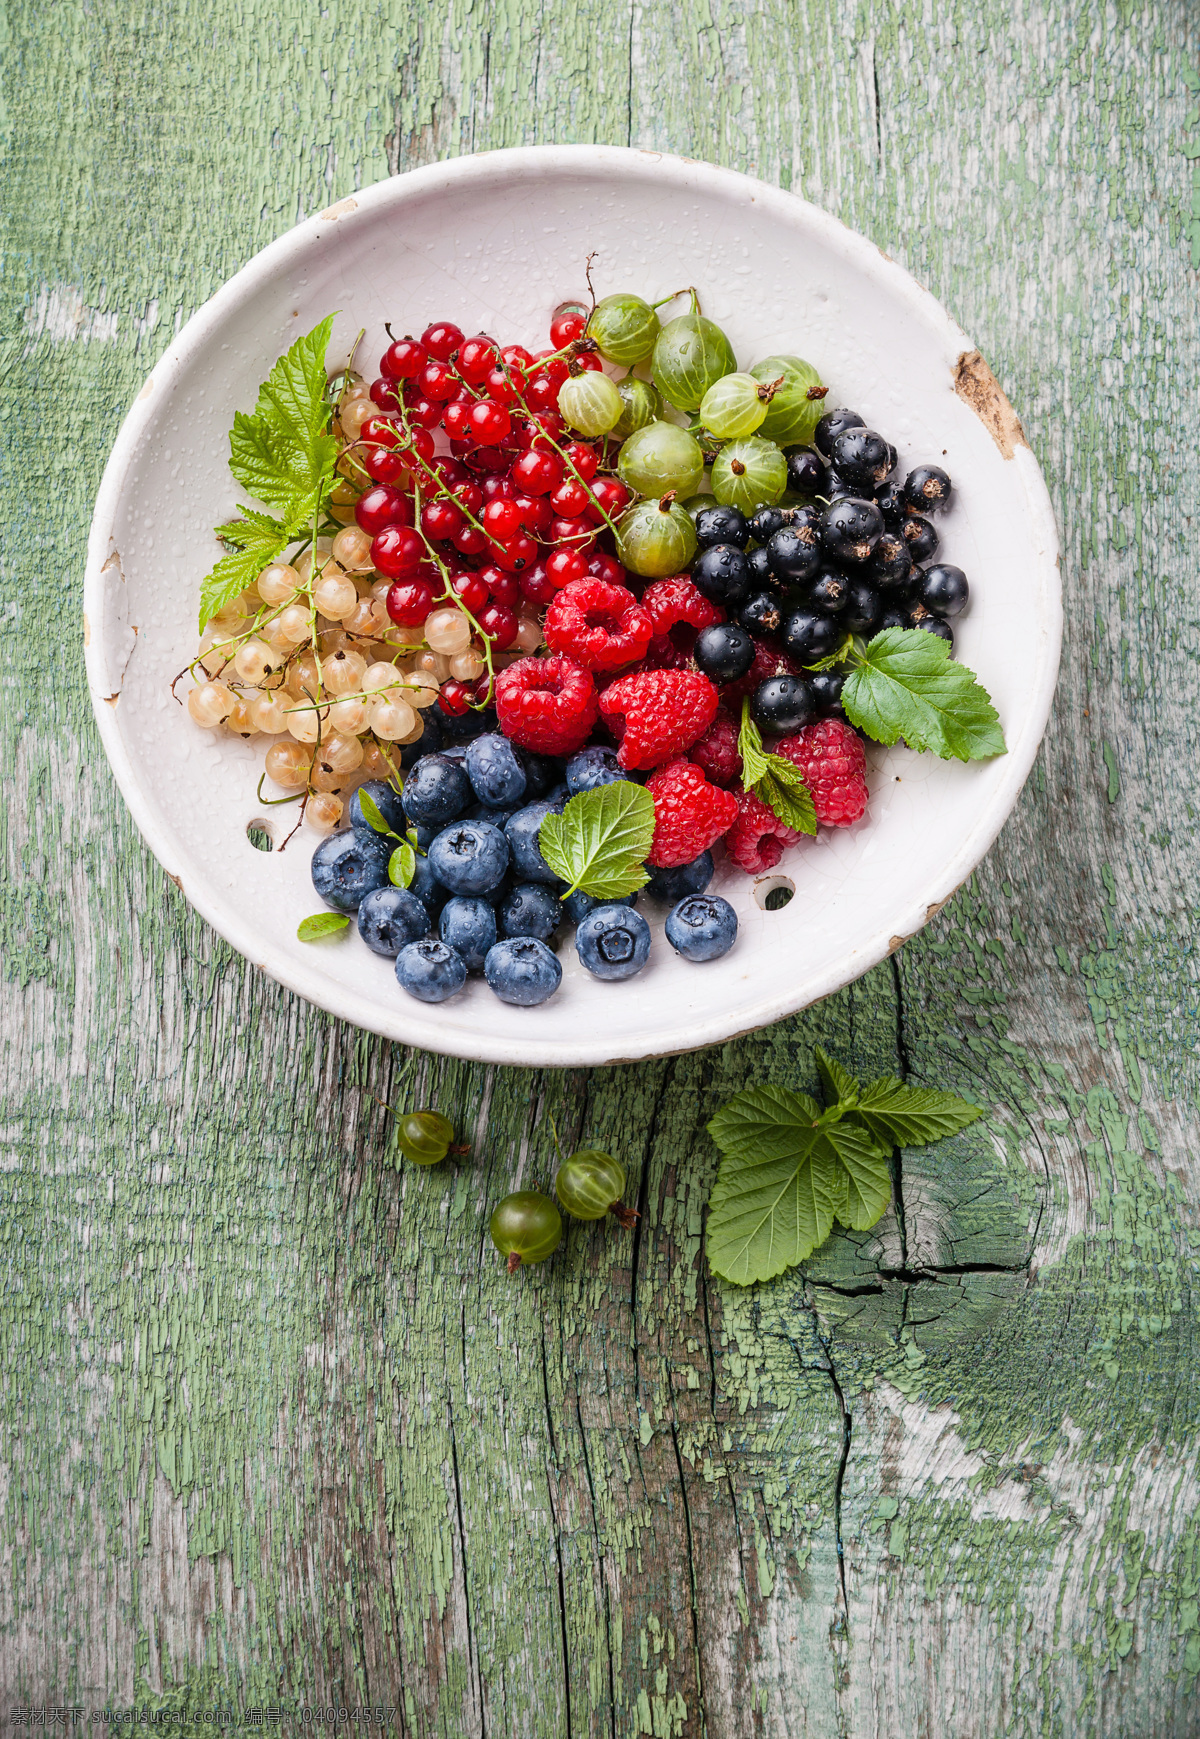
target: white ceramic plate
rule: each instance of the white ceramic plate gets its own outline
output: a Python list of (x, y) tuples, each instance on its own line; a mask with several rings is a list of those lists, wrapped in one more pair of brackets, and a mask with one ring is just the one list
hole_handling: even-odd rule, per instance
[[(258, 255), (190, 320), (158, 364), (122, 427), (100, 488), (90, 539), (85, 594), (88, 676), (100, 730), (117, 781), (148, 844), (191, 903), (235, 947), (282, 983), (336, 1015), (410, 1045), (523, 1066), (601, 1064), (695, 1048), (738, 1035), (802, 1008), (856, 978), (917, 930), (981, 860), (1016, 800), (1046, 724), (1059, 660), (1061, 613), (1055, 522), (1041, 475), (986, 371), (962, 374), (971, 343), (935, 300), (874, 246), (800, 198), (706, 164), (615, 147), (523, 148), (440, 163), (376, 185), (302, 224)], [(652, 299), (693, 282), (745, 366), (774, 351), (798, 352), (816, 364), (832, 387), (829, 405), (851, 405), (899, 446), (902, 469), (924, 459), (944, 463), (957, 485), (955, 509), (940, 522), (943, 555), (968, 571), (974, 602), (957, 629), (957, 651), (994, 696), (1010, 749), (1006, 757), (969, 767), (899, 750), (871, 752), (871, 804), (865, 822), (800, 844), (763, 885), (727, 866), (715, 885), (739, 910), (740, 940), (724, 960), (696, 967), (674, 957), (654, 909), (652, 962), (634, 982), (609, 986), (588, 977), (565, 942), (561, 991), (540, 1009), (511, 1009), (475, 980), (463, 995), (438, 1007), (413, 1002), (355, 935), (313, 946), (295, 939), (298, 920), (319, 908), (308, 875), (314, 836), (303, 829), (284, 854), (254, 849), (246, 825), (261, 818), (278, 840), (296, 811), (260, 809), (255, 797), (264, 743), (242, 743), (195, 728), (170, 696), (170, 681), (195, 653), (197, 585), (217, 553), (211, 531), (238, 498), (226, 466), (228, 428), (282, 350), (330, 309), (339, 309), (331, 361), (365, 325), (368, 367), (384, 348), (383, 322), (416, 331), (437, 316), (535, 348), (544, 344), (553, 306), (584, 289), (584, 257), (593, 250), (598, 294), (629, 287)], [(772, 912), (760, 900), (785, 875), (797, 896)]]

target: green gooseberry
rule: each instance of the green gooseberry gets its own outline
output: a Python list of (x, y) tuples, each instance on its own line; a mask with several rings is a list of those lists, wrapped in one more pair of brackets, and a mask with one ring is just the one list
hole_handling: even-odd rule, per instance
[(598, 1220), (611, 1212), (624, 1227), (631, 1227), (638, 1216), (621, 1202), (627, 1180), (624, 1169), (614, 1157), (600, 1150), (584, 1149), (571, 1154), (560, 1166), (555, 1177), (555, 1192), (562, 1206), (575, 1218), (586, 1221)]
[(674, 423), (657, 419), (631, 435), (622, 445), (617, 467), (620, 478), (633, 493), (646, 497), (660, 497), (670, 491), (681, 497), (689, 496), (698, 488), (704, 469), (703, 452), (694, 437)]
[(424, 1110), (405, 1114), (397, 1120), (397, 1144), (404, 1156), (415, 1164), (427, 1166), (437, 1164), (446, 1157), (454, 1138), (454, 1127), (448, 1119), (436, 1111)]
[(618, 392), (625, 407), (622, 417), (611, 432), (614, 438), (623, 440), (662, 416), (662, 400), (653, 384), (630, 375), (616, 383)]
[(693, 518), (668, 495), (659, 500), (641, 500), (626, 510), (617, 523), (617, 555), (622, 564), (631, 572), (644, 577), (656, 578), (683, 573), (689, 565), (697, 549), (697, 537)]
[(552, 1199), (536, 1190), (524, 1190), (508, 1194), (494, 1209), (489, 1222), (490, 1235), (497, 1249), (507, 1257), (508, 1272), (513, 1275), (520, 1266), (544, 1261), (558, 1248), (562, 1237), (562, 1221), (558, 1208)]
[(592, 339), (605, 357), (615, 363), (631, 366), (650, 356), (661, 328), (656, 311), (641, 298), (631, 293), (615, 293), (598, 302), (588, 321), (586, 336)]
[(689, 313), (676, 318), (663, 327), (654, 345), (651, 370), (655, 385), (669, 403), (684, 411), (696, 412), (709, 388), (723, 376), (737, 370), (736, 357), (726, 335), (714, 322), (697, 313)]
[(573, 429), (590, 438), (607, 434), (617, 425), (624, 411), (624, 405), (614, 381), (599, 371), (584, 371), (562, 383), (558, 396), (558, 409)]
[(783, 380), (775, 389), (767, 408), (767, 413), (758, 431), (761, 436), (779, 446), (811, 445), (816, 426), (824, 412), (824, 401), (828, 389), (823, 386), (816, 368), (795, 355), (780, 354), (769, 357), (753, 366), (748, 373), (765, 386)]
[(720, 504), (735, 506), (748, 516), (753, 514), (760, 505), (776, 505), (783, 497), (788, 481), (787, 462), (779, 448), (764, 438), (753, 436), (747, 439), (728, 443), (718, 454), (711, 468), (711, 488)]

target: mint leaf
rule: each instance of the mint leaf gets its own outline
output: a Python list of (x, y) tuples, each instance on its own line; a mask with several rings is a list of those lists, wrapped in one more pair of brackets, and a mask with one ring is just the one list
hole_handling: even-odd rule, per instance
[(413, 846), (405, 840), (390, 855), (388, 870), (389, 880), (393, 885), (406, 889), (411, 885), (415, 872), (416, 860)]
[(569, 884), (568, 892), (580, 889), (598, 899), (619, 899), (645, 885), (649, 879), (643, 864), (652, 846), (655, 822), (654, 801), (648, 792), (633, 782), (621, 781), (580, 793), (568, 801), (562, 814), (548, 813), (539, 826), (538, 845), (549, 868)]
[(1007, 752), (1004, 737), (989, 696), (966, 667), (949, 659), (948, 643), (919, 629), (887, 629), (875, 636), (843, 685), (840, 701), (848, 719), (876, 741), (891, 745), (902, 737), (912, 748), (966, 761), (982, 759)]
[(297, 342), (278, 360), (260, 390), (254, 415), (236, 412), (230, 438), (230, 469), (237, 481), (254, 497), (282, 511), (289, 527), (294, 531), (313, 518), (332, 482), (338, 451), (336, 439), (326, 431), (332, 412), (326, 400), (324, 356), (334, 321), (331, 314)]
[(749, 698), (744, 698), (738, 746), (743, 765), (742, 780), (744, 789), (753, 790), (784, 824), (799, 832), (814, 835), (817, 829), (815, 810), (810, 789), (800, 769), (787, 759), (764, 751), (761, 735), (751, 716)]
[(216, 535), (231, 549), (201, 582), (199, 627), (201, 632), (213, 617), (256, 581), (263, 568), (280, 555), (290, 540), (287, 527), (281, 522), (247, 508), (242, 510), (242, 518), (216, 528)]
[(846, 1176), (846, 1182), (837, 1210), (837, 1217), (844, 1224), (856, 1230), (866, 1230), (877, 1222), (891, 1201), (892, 1187), (889, 1160), (891, 1143), (882, 1149), (868, 1131), (847, 1121), (827, 1124), (824, 1134), (837, 1155)]
[(344, 930), (349, 926), (350, 920), (347, 915), (330, 911), (326, 911), (306, 918), (298, 925), (297, 934), (298, 939), (305, 942), (310, 942)]
[(954, 1134), (983, 1116), (981, 1109), (954, 1095), (930, 1089), (909, 1087), (894, 1077), (885, 1077), (871, 1083), (862, 1090), (853, 1114), (877, 1139), (891, 1145), (922, 1146)]
[(828, 1101), (840, 1111), (846, 1110), (857, 1104), (861, 1089), (858, 1082), (837, 1062), (828, 1055), (821, 1046), (814, 1046), (814, 1056)]

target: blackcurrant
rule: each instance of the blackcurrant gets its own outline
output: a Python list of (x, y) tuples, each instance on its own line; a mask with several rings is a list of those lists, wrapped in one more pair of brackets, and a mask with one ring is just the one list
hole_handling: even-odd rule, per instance
[(897, 460), (895, 449), (879, 433), (863, 428), (845, 429), (833, 439), (830, 446), (830, 463), (840, 476), (868, 491), (872, 491), (881, 485), (895, 468)]
[(874, 498), (881, 511), (886, 526), (892, 529), (898, 529), (907, 513), (907, 504), (904, 497), (902, 485), (890, 477), (874, 494)]
[(570, 1155), (559, 1168), (555, 1177), (555, 1191), (561, 1205), (575, 1218), (586, 1221), (598, 1220), (611, 1212), (622, 1226), (630, 1229), (638, 1217), (636, 1212), (624, 1206), (621, 1200), (626, 1182), (625, 1170), (615, 1158), (601, 1150), (580, 1150)]
[(406, 1158), (418, 1165), (435, 1165), (447, 1156), (454, 1137), (454, 1128), (450, 1121), (436, 1111), (424, 1110), (404, 1115), (397, 1120), (397, 1145)]
[(963, 570), (950, 564), (936, 564), (929, 567), (919, 576), (915, 594), (916, 600), (932, 614), (944, 619), (958, 617), (969, 603), (969, 585)]
[(840, 697), (845, 679), (843, 672), (832, 670), (813, 672), (809, 679), (817, 716), (821, 718), (844, 718)]
[(750, 583), (750, 570), (745, 553), (733, 544), (718, 544), (701, 551), (692, 566), (691, 575), (694, 583), (704, 596), (721, 605), (736, 605), (748, 594)]
[(841, 631), (867, 636), (875, 633), (882, 610), (879, 594), (868, 580), (856, 576), (848, 581), (848, 594), (845, 607), (837, 622)]
[(746, 628), (733, 621), (709, 626), (700, 631), (695, 642), (693, 656), (697, 669), (715, 683), (720, 684), (737, 681), (749, 671), (754, 660), (756, 648), (754, 639)]
[(698, 545), (702, 549), (721, 544), (733, 545), (744, 549), (750, 534), (746, 519), (738, 508), (726, 505), (717, 505), (700, 510), (695, 517), (695, 526)]
[(846, 429), (865, 427), (863, 419), (849, 409), (839, 408), (826, 413), (817, 423), (813, 439), (813, 445), (824, 458), (828, 459), (834, 439)]
[(839, 618), (804, 608), (794, 612), (785, 620), (783, 632), (784, 644), (789, 654), (801, 665), (811, 665), (826, 657), (835, 650), (846, 630)]
[(778, 594), (770, 591), (753, 593), (739, 608), (737, 618), (743, 627), (758, 636), (779, 634), (784, 607)]
[(749, 523), (749, 535), (759, 544), (766, 544), (771, 536), (788, 522), (788, 515), (784, 509), (772, 506), (763, 506), (755, 513)]
[(827, 465), (816, 452), (801, 446), (785, 450), (788, 467), (789, 487), (798, 494), (809, 496), (825, 496), (827, 492)]
[(845, 575), (832, 570), (827, 570), (820, 574), (808, 592), (808, 602), (812, 609), (827, 615), (836, 615), (843, 610), (847, 602), (850, 582)]
[(830, 468), (827, 473), (827, 480), (824, 495), (830, 501), (859, 496), (861, 492), (860, 486)]
[(936, 530), (930, 521), (919, 515), (910, 513), (904, 520), (901, 528), (902, 534), (908, 546), (910, 555), (914, 563), (925, 563), (930, 561), (938, 549), (940, 540)]
[(525, 1190), (509, 1194), (495, 1208), (489, 1221), (489, 1230), (494, 1244), (507, 1259), (508, 1273), (515, 1273), (520, 1266), (543, 1261), (557, 1249), (562, 1237), (561, 1215), (553, 1200), (537, 1191)]
[(766, 546), (768, 558), (772, 571), (778, 579), (788, 582), (800, 582), (813, 578), (821, 568), (821, 553), (818, 545), (809, 541), (793, 526), (784, 526), (771, 536)]
[(876, 628), (876, 633), (895, 628), (905, 629), (910, 626), (908, 609), (903, 607), (889, 606), (880, 615)]
[(902, 536), (896, 531), (884, 530), (865, 568), (865, 572), (877, 589), (889, 596), (898, 596), (909, 591), (913, 577), (913, 558)]
[(910, 471), (903, 485), (904, 498), (908, 506), (920, 513), (943, 511), (948, 503), (952, 490), (952, 484), (949, 475), (939, 467), (924, 464)]
[(747, 552), (747, 561), (752, 585), (761, 584), (769, 586), (778, 583), (771, 567), (768, 553), (765, 547), (757, 546)]
[(783, 734), (798, 731), (811, 722), (815, 715), (815, 705), (811, 685), (803, 678), (791, 675), (780, 675), (766, 680), (757, 687), (752, 702), (752, 709), (755, 720), (763, 729)]
[(927, 611), (923, 605), (917, 604), (908, 615), (906, 626), (933, 634), (947, 641), (953, 650), (954, 638), (953, 630), (950, 624)]
[(883, 531), (882, 515), (874, 502), (860, 497), (849, 497), (833, 501), (821, 516), (821, 542), (826, 555), (837, 564), (861, 565), (869, 559)]

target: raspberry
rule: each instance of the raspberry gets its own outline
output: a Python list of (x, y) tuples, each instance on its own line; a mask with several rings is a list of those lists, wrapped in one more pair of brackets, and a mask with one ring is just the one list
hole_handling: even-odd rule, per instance
[(746, 790), (737, 799), (738, 814), (725, 836), (726, 850), (731, 859), (749, 874), (761, 873), (774, 867), (780, 860), (784, 847), (794, 844), (801, 836), (782, 822), (755, 792)]
[(719, 707), (713, 722), (706, 733), (688, 750), (688, 759), (703, 770), (713, 784), (725, 788), (733, 786), (741, 777), (742, 761), (738, 749), (738, 723), (724, 707)]
[(659, 669), (623, 676), (606, 688), (601, 698), (601, 710), (606, 720), (623, 714), (625, 728), (617, 760), (626, 769), (655, 767), (685, 751), (706, 731), (717, 710), (717, 692), (709, 680), (699, 673)]
[(865, 775), (866, 759), (862, 742), (852, 728), (842, 720), (828, 719), (806, 727), (797, 734), (778, 740), (773, 751), (793, 762), (803, 773), (812, 792), (817, 819), (822, 825), (847, 826), (859, 820), (867, 809), (868, 791)]
[(724, 612), (705, 597), (685, 574), (657, 580), (647, 587), (642, 597), (642, 606), (650, 617), (654, 638), (650, 645), (647, 663), (653, 668), (686, 668), (690, 663), (697, 633), (703, 628), (725, 620)]
[(655, 868), (672, 868), (689, 863), (715, 842), (730, 826), (738, 813), (738, 801), (732, 792), (720, 790), (709, 783), (700, 769), (687, 760), (675, 760), (655, 772), (646, 782), (646, 789), (654, 799), (656, 823), (652, 848), (646, 861)]
[(776, 641), (764, 638), (757, 641), (754, 662), (746, 675), (737, 681), (721, 685), (721, 701), (740, 714), (742, 698), (753, 694), (758, 684), (779, 673), (800, 674), (799, 669)]
[(545, 659), (527, 658), (517, 661), (500, 674), (495, 683), (495, 704), (502, 731), (514, 742), (539, 754), (557, 755), (570, 753), (584, 745), (597, 718), (597, 696), (591, 674), (564, 656), (552, 656)]
[(570, 582), (555, 594), (547, 610), (544, 627), (545, 641), (555, 652), (566, 653), (587, 669), (610, 669), (629, 665), (644, 656), (653, 634), (648, 614), (629, 590), (594, 576)]

